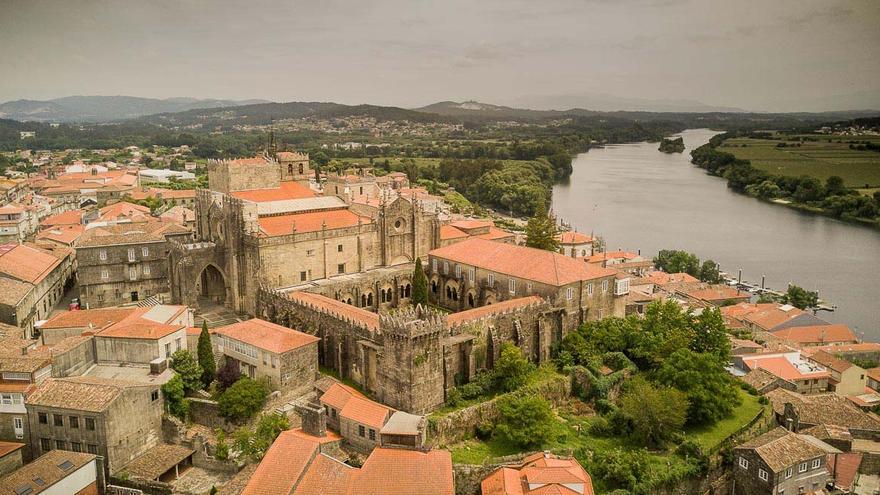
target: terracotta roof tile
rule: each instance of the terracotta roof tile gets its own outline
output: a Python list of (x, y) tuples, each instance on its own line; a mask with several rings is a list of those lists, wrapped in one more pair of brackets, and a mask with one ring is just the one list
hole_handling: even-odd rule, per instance
[(843, 453), (835, 455), (828, 455), (828, 472), (836, 474), (834, 484), (839, 489), (849, 492), (852, 488), (857, 477), (859, 468), (862, 461), (863, 454), (858, 452), (852, 452), (848, 453)]
[(373, 427), (378, 430), (382, 428), (394, 410), (364, 397), (360, 394), (341, 384), (336, 383), (327, 390), (320, 398), (321, 402), (339, 410), (340, 416), (364, 425)]
[(354, 478), (348, 492), (349, 495), (454, 495), (451, 454), (444, 450), (434, 450), (426, 452), (398, 449), (376, 448), (372, 452)]
[(47, 276), (61, 263), (60, 259), (47, 251), (22, 244), (17, 245), (5, 244), (0, 247), (0, 272), (22, 281), (37, 284)]
[(579, 232), (573, 231), (559, 233), (556, 237), (560, 244), (568, 245), (577, 244), (591, 243), (594, 239), (590, 236)]
[(0, 458), (1, 458), (19, 449), (23, 448), (26, 444), (16, 442), (0, 441)]
[[(47, 490), (57, 483), (95, 459), (95, 455), (62, 450), (52, 450), (33, 461), (19, 468), (0, 480), (0, 495), (19, 495), (19, 490), (26, 486), (30, 488), (29, 494), (37, 494)], [(38, 484), (33, 480), (38, 478), (43, 480), (43, 485)], [(96, 476), (98, 473), (90, 473), (90, 476)]]
[(230, 192), (230, 195), (239, 199), (255, 202), (263, 202), (314, 197), (318, 195), (308, 187), (296, 182), (282, 182), (278, 188), (256, 189)]
[(615, 272), (609, 269), (591, 265), (570, 257), (554, 252), (475, 238), (471, 238), (466, 240), (428, 252), (430, 256), (477, 267), (502, 274), (555, 286), (562, 286), (585, 280), (614, 276)]
[(190, 231), (184, 227), (173, 222), (160, 219), (149, 219), (151, 220), (92, 227), (87, 229), (77, 243), (77, 248), (160, 242), (165, 242), (167, 235), (178, 234), (188, 234)]
[(539, 296), (528, 296), (507, 300), (497, 303), (459, 312), (449, 314), (446, 318), (447, 326), (451, 328), (493, 315), (533, 305), (541, 304), (544, 300)]
[(83, 411), (100, 412), (108, 408), (126, 386), (131, 384), (117, 380), (107, 380), (89, 377), (74, 377), (57, 379), (51, 378), (47, 379), (37, 386), (33, 393), (28, 396), (26, 403), (36, 405)]
[(24, 282), (10, 278), (0, 277), (0, 303), (14, 307), (26, 297), (29, 293), (35, 289), (34, 285), (28, 282)]
[(841, 324), (830, 324), (826, 325), (822, 325), (799, 327), (792, 327), (777, 331), (771, 333), (773, 336), (786, 341), (804, 345), (813, 344), (852, 343), (857, 343), (858, 339), (853, 332), (848, 326)]
[(260, 319), (255, 318), (250, 320), (236, 323), (215, 329), (215, 334), (225, 336), (277, 354), (281, 354), (306, 345), (318, 342), (320, 338)]
[(440, 240), (446, 240), (464, 238), (468, 237), (467, 233), (451, 225), (442, 225), (440, 228)]
[(137, 457), (123, 467), (122, 471), (132, 477), (150, 480), (157, 478), (173, 467), (187, 458), (195, 452), (193, 449), (181, 445), (167, 444), (160, 444), (153, 447)]
[(298, 481), (318, 453), (320, 444), (297, 435), (292, 430), (281, 432), (263, 458), (241, 495), (271, 495), (290, 494)]
[[(590, 495), (594, 493), (591, 477), (575, 459), (538, 453), (524, 458), (520, 465), (500, 468), (483, 480), (481, 486), (483, 495), (544, 495), (555, 494), (567, 495), (571, 494)], [(583, 491), (577, 491), (570, 488), (577, 485), (583, 485)], [(528, 490), (531, 484), (542, 485), (533, 490)]]
[(40, 227), (49, 227), (63, 225), (82, 225), (82, 217), (83, 211), (78, 209), (74, 210), (71, 210), (55, 215), (47, 217), (40, 222)]
[(48, 240), (58, 242), (70, 246), (74, 245), (81, 236), (85, 230), (85, 226), (78, 224), (73, 225), (62, 225), (51, 227), (40, 232), (36, 236), (36, 240)]
[(329, 229), (336, 229), (356, 226), (360, 223), (367, 224), (372, 222), (371, 218), (360, 216), (347, 209), (336, 209), (311, 212), (288, 214), (274, 216), (260, 217), (258, 221), (262, 233), (267, 236), (276, 236), (293, 234), (294, 227), (297, 233), (321, 231), (325, 227)]
[(150, 208), (143, 206), (123, 201), (103, 207), (99, 211), (99, 220), (116, 220), (122, 218), (130, 218), (138, 216), (146, 217), (150, 216)]
[(350, 466), (323, 454), (318, 454), (310, 465), (293, 493), (295, 495), (347, 495), (353, 477), (357, 470)]
[(326, 312), (333, 315), (357, 322), (372, 331), (377, 331), (379, 326), (379, 315), (364, 309), (353, 306), (319, 294), (302, 291), (292, 291), (288, 296), (291, 300), (316, 307), (321, 308)]
[(844, 397), (831, 393), (805, 395), (780, 388), (764, 393), (770, 401), (776, 414), (783, 414), (785, 403), (791, 403), (797, 412), (801, 423), (806, 427), (813, 425), (833, 425), (841, 427), (862, 429), (876, 432), (880, 430), (880, 419), (876, 415), (864, 412)]
[(800, 462), (823, 456), (826, 452), (812, 443), (805, 440), (798, 435), (789, 431), (782, 427), (778, 427), (754, 439), (737, 446), (735, 450), (753, 449), (764, 461), (773, 472), (777, 473)]

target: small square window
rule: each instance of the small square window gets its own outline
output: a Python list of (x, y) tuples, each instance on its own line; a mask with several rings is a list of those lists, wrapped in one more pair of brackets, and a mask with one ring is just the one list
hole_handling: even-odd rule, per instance
[(300, 274), (300, 281), (305, 282), (303, 281), (307, 281), (307, 272), (305, 271), (301, 271)]
[(155, 401), (159, 399), (159, 391), (158, 389), (156, 390), (151, 391), (151, 401)]
[(66, 448), (66, 442), (63, 440), (55, 440), (55, 443), (56, 449), (63, 450), (67, 449)]
[(470, 282), (474, 282), (475, 278), (475, 268), (469, 268), (468, 273), (468, 279)]
[(743, 457), (740, 457), (739, 460), (739, 466), (744, 469), (748, 469), (749, 463), (747, 459)]
[(337, 247), (337, 251), (339, 252), (343, 252), (343, 245), (341, 244), (340, 243)]
[(148, 257), (149, 255), (149, 248), (147, 247), (142, 247), (142, 256), (144, 257)]
[(376, 439), (376, 432), (374, 429), (370, 429), (369, 432), (369, 438), (370, 440), (375, 441)]
[(93, 454), (98, 454), (98, 449), (97, 445), (93, 444), (89, 444), (88, 443), (87, 448), (88, 453)]
[(763, 469), (759, 469), (758, 473), (761, 480), (766, 481), (768, 480), (768, 472)]
[(100, 252), (99, 250), (99, 259), (103, 261), (106, 261), (107, 259), (107, 253), (105, 250), (101, 250)]
[(106, 269), (102, 269), (101, 272), (101, 278), (104, 279), (108, 279), (109, 277), (109, 271)]
[(43, 452), (47, 452), (51, 450), (51, 446), (50, 439), (46, 438), (41, 438), (40, 441), (40, 445), (41, 449)]
[(310, 249), (306, 251), (306, 255), (310, 257), (314, 256), (315, 255), (315, 251), (312, 249)]
[(594, 295), (593, 294), (593, 284), (591, 283), (590, 282), (587, 286), (587, 294), (590, 296)]
[(93, 431), (94, 431), (96, 426), (95, 422), (95, 418), (91, 417), (86, 417), (85, 420), (85, 424), (86, 430)]
[(490, 273), (487, 277), (487, 282), (490, 287), (494, 287), (495, 281), (495, 279), (494, 274)]
[(359, 425), (358, 428), (358, 432), (359, 436), (364, 437), (365, 437), (365, 427), (361, 425)]
[(342, 264), (338, 264), (338, 272), (339, 274), (343, 274), (346, 273), (345, 269), (345, 265), (343, 262)]
[(76, 416), (69, 416), (68, 422), (70, 428), (79, 428), (79, 418)]
[(48, 417), (47, 413), (42, 412), (38, 412), (38, 420), (39, 424), (48, 424)]
[(71, 450), (74, 452), (82, 452), (82, 444), (78, 442), (71, 442)]
[(806, 462), (804, 462), (799, 465), (798, 473), (802, 473), (807, 471), (808, 463)]
[(819, 468), (821, 464), (821, 459), (814, 459), (812, 462), (812, 466), (810, 466), (814, 469)]
[(574, 289), (572, 288), (567, 288), (566, 291), (566, 299), (569, 300), (573, 300), (574, 293)]
[(793, 467), (792, 469), (791, 467), (787, 469), (785, 473), (785, 478), (787, 479), (792, 477), (793, 473)]

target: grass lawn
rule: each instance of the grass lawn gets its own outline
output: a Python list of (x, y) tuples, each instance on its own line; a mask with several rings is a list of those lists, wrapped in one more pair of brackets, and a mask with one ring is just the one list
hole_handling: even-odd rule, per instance
[(739, 393), (742, 400), (741, 404), (730, 417), (722, 420), (710, 427), (691, 428), (686, 431), (687, 436), (695, 441), (702, 447), (704, 451), (708, 451), (715, 447), (728, 437), (739, 430), (743, 426), (753, 419), (764, 406), (758, 402), (758, 397), (751, 395), (740, 389)]
[(835, 175), (840, 176), (848, 187), (857, 188), (880, 187), (880, 153), (873, 151), (862, 151), (850, 149), (847, 141), (877, 140), (872, 136), (859, 137), (851, 136), (815, 136), (819, 141), (793, 142), (786, 142), (789, 146), (779, 149), (776, 145), (784, 141), (743, 138), (727, 139), (718, 149), (733, 154), (738, 158), (748, 159), (754, 167), (776, 175), (795, 176), (806, 175), (816, 177), (824, 182), (829, 176)]

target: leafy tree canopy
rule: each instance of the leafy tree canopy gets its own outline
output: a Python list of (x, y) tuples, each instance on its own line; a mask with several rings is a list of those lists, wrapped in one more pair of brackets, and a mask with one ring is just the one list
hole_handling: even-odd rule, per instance
[(172, 356), (172, 369), (177, 372), (183, 382), (186, 394), (190, 394), (203, 388), (202, 379), (203, 370), (194, 356), (187, 350), (182, 349), (175, 352)]
[(207, 326), (207, 322), (203, 322), (202, 328), (198, 340), (197, 348), (198, 362), (203, 369), (201, 379), (203, 388), (207, 388), (215, 378), (216, 370), (216, 364), (212, 348), (210, 334)]
[(502, 344), (500, 356), (493, 371), (496, 378), (499, 389), (506, 392), (514, 390), (525, 384), (533, 367), (525, 357), (520, 349), (511, 343), (507, 342)]
[(688, 406), (688, 401), (685, 394), (671, 387), (655, 386), (638, 376), (627, 384), (625, 393), (620, 397), (620, 411), (630, 418), (632, 426), (632, 437), (646, 446), (655, 447), (663, 447), (680, 431), (685, 423)]
[(669, 356), (657, 372), (656, 377), (658, 382), (678, 389), (686, 394), (689, 404), (687, 418), (688, 423), (694, 425), (712, 424), (729, 415), (740, 402), (737, 386), (724, 368), (721, 360), (713, 354), (694, 352), (688, 349), (681, 349)]
[(553, 428), (552, 424), (555, 419), (549, 403), (543, 397), (536, 395), (525, 395), (516, 394), (501, 398), (497, 403), (499, 416), (494, 433), (523, 449), (538, 448), (551, 438)]
[(529, 220), (525, 230), (527, 238), (526, 246), (555, 252), (559, 250), (559, 242), (557, 238), (558, 231), (555, 217), (549, 214), (544, 206), (541, 206)]
[(240, 421), (248, 419), (254, 416), (262, 408), (269, 393), (269, 389), (262, 382), (243, 377), (234, 384), (223, 392), (218, 401), (218, 406), (220, 415), (228, 419)]

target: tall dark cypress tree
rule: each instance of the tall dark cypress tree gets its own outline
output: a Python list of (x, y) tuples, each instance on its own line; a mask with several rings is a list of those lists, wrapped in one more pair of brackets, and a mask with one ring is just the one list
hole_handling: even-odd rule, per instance
[(428, 293), (427, 280), (420, 258), (417, 258), (415, 262), (415, 267), (413, 277), (413, 288), (411, 301), (413, 305), (419, 304), (426, 305), (428, 304)]
[(206, 322), (203, 322), (202, 328), (199, 337), (197, 347), (197, 355), (199, 364), (203, 370), (201, 381), (206, 389), (215, 378), (216, 368), (215, 358), (213, 354), (210, 336)]

